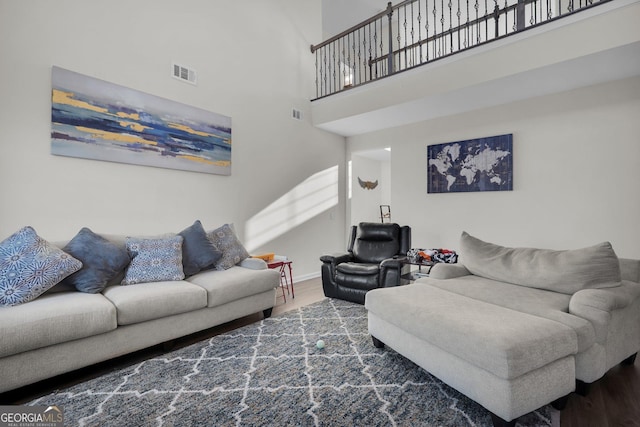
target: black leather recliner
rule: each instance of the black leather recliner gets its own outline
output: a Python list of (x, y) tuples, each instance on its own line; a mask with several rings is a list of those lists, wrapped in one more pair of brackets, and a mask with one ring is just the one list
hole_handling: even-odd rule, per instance
[(341, 299), (364, 304), (366, 292), (372, 289), (407, 284), (407, 280), (401, 278), (402, 275), (409, 272), (410, 266), (402, 262), (411, 246), (411, 230), (409, 226), (401, 226), (397, 224), (381, 223), (361, 223), (357, 226), (352, 226), (348, 252), (321, 256), (322, 265), (321, 269), (324, 294), (328, 297)]

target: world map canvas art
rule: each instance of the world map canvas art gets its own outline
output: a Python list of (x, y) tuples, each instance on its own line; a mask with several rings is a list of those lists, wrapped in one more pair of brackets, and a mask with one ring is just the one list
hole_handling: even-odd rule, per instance
[(51, 154), (149, 166), (224, 175), (231, 175), (231, 118), (218, 114), (56, 67), (52, 68), (52, 105)]
[(513, 141), (512, 134), (501, 135), (427, 146), (428, 160), (428, 193), (442, 193), (488, 191), (508, 191), (513, 190)]

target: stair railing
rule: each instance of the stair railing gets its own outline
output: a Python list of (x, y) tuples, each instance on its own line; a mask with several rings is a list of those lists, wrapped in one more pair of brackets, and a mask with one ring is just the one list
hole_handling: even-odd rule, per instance
[(490, 42), (612, 0), (405, 0), (394, 6), (389, 2), (385, 10), (370, 18), (317, 45), (311, 45), (311, 52), (315, 54), (316, 82), (316, 99), (320, 98), (419, 66), (464, 50)]

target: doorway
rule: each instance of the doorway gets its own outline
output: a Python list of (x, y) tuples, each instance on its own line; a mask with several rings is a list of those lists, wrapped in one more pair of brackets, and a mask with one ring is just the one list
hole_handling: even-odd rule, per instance
[[(391, 175), (390, 171), (391, 151), (389, 147), (380, 149), (352, 152), (349, 171), (350, 224), (355, 225), (361, 222), (382, 222), (380, 206), (385, 205), (392, 207), (391, 192)], [(385, 218), (383, 222), (393, 222), (393, 218)]]

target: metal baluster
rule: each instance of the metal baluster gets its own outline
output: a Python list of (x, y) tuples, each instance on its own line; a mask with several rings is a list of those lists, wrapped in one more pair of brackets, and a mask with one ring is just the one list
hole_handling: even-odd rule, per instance
[(340, 90), (339, 89), (338, 80), (338, 76), (336, 72), (336, 48), (334, 45), (333, 52), (332, 62), (333, 66), (333, 87), (334, 91)]
[(489, 17), (487, 0), (485, 0), (485, 37), (484, 41), (486, 42), (488, 39), (488, 25), (489, 27), (488, 21)]
[[(356, 35), (359, 35), (359, 30), (357, 33), (353, 33), (352, 40), (352, 48), (353, 60), (352, 64), (353, 68), (352, 70), (351, 83), (354, 87), (357, 83), (356, 76), (357, 78), (357, 65), (359, 61), (359, 59), (357, 62), (356, 47)], [(359, 42), (358, 45), (359, 47)]]
[(457, 51), (461, 50), (461, 32), (460, 27), (461, 29), (460, 19), (461, 15), (460, 0), (457, 0), (458, 9), (457, 10), (457, 30), (458, 46)]
[(331, 57), (331, 44), (330, 44), (326, 46), (326, 56), (325, 54), (326, 62), (325, 79), (326, 83), (325, 86), (327, 93), (331, 93), (331, 74), (330, 76), (331, 70), (331, 63), (330, 65)]
[(413, 2), (411, 5), (411, 28), (410, 32), (411, 38), (411, 44), (412, 48), (410, 53), (411, 65), (414, 66), (416, 65), (414, 39), (415, 41), (414, 34), (414, 11)]
[(480, 44), (480, 38), (479, 23), (478, 18), (479, 20), (479, 0), (476, 0), (475, 3), (474, 7), (476, 11), (476, 24), (474, 25), (476, 30), (476, 43)]
[(493, 39), (495, 39), (499, 37), (500, 31), (499, 25), (501, 16), (500, 9), (500, 7), (498, 3), (498, 0), (494, 0), (494, 9), (493, 14), (494, 12), (495, 26), (494, 35)]
[(422, 30), (422, 23), (421, 4), (419, 0), (418, 3), (418, 15), (417, 19), (418, 29), (418, 33), (419, 51), (418, 50), (419, 57), (419, 61), (420, 65), (423, 61), (422, 42), (421, 28)]
[(426, 51), (426, 61), (429, 61), (429, 48), (428, 44), (429, 32), (429, 11), (428, 0), (425, 0), (425, 18), (426, 16), (425, 25), (425, 37), (426, 43), (425, 41)]
[[(440, 16), (440, 32), (443, 33), (444, 31), (444, 0), (440, 0), (440, 7), (441, 11)], [(439, 40), (438, 47), (438, 55), (439, 57), (442, 53), (442, 37), (438, 37), (438, 42)]]
[(406, 9), (404, 11), (404, 20), (402, 25), (404, 29), (404, 45), (405, 49), (403, 49), (404, 55), (404, 65), (401, 65), (401, 55), (400, 51), (402, 44), (401, 40), (400, 25), (400, 8), (397, 12), (398, 28), (398, 33), (397, 37), (398, 47), (398, 63), (396, 66), (397, 72), (407, 67), (407, 52), (406, 48), (407, 32)]
[(326, 73), (327, 67), (326, 46), (322, 48), (323, 54), (324, 73), (322, 86), (323, 90), (322, 94), (326, 96), (327, 80)]
[(359, 70), (358, 75), (360, 83), (364, 82), (363, 81), (362, 74), (362, 67), (361, 63), (362, 57), (361, 51), (362, 47), (361, 44), (362, 40), (361, 35), (361, 30), (364, 34), (364, 28), (362, 28), (362, 29), (358, 31), (358, 62)]
[(348, 40), (348, 53), (349, 51), (348, 60), (349, 67), (348, 71), (350, 71), (349, 78), (350, 84), (353, 86), (355, 83), (356, 69), (355, 65), (356, 57), (355, 42), (356, 36), (355, 32), (350, 35), (350, 37)]
[(351, 53), (349, 43), (350, 45), (351, 34), (347, 34), (343, 41), (343, 73), (345, 76), (343, 80), (343, 86), (347, 86), (347, 79), (349, 75), (349, 70), (351, 63)]
[(338, 68), (338, 74), (342, 74), (342, 78), (339, 77), (338, 82), (338, 87), (337, 85), (338, 90), (344, 89), (345, 79), (346, 65), (344, 60), (345, 52), (345, 37), (340, 37), (340, 49), (338, 53), (338, 60), (337, 64)]
[(465, 37), (464, 48), (469, 47), (470, 43), (469, 26), (469, 0), (466, 0), (466, 20)]
[[(380, 19), (380, 40), (379, 44), (380, 50), (380, 57), (383, 57), (383, 51), (384, 53), (383, 46), (382, 27), (382, 22)], [(380, 62), (380, 75), (384, 75), (384, 62)]]
[(451, 30), (452, 30), (452, 15), (453, 17), (452, 10), (452, 0), (449, 0), (448, 4), (449, 12), (449, 19), (450, 45), (450, 52), (448, 53), (453, 53), (453, 34)]
[(371, 34), (371, 24), (369, 24), (368, 27), (369, 36), (368, 40), (369, 44), (368, 43), (369, 63), (369, 79), (367, 80), (373, 80), (373, 76), (372, 67), (373, 66), (372, 61), (373, 59), (371, 45), (372, 47), (372, 42), (373, 40)]

